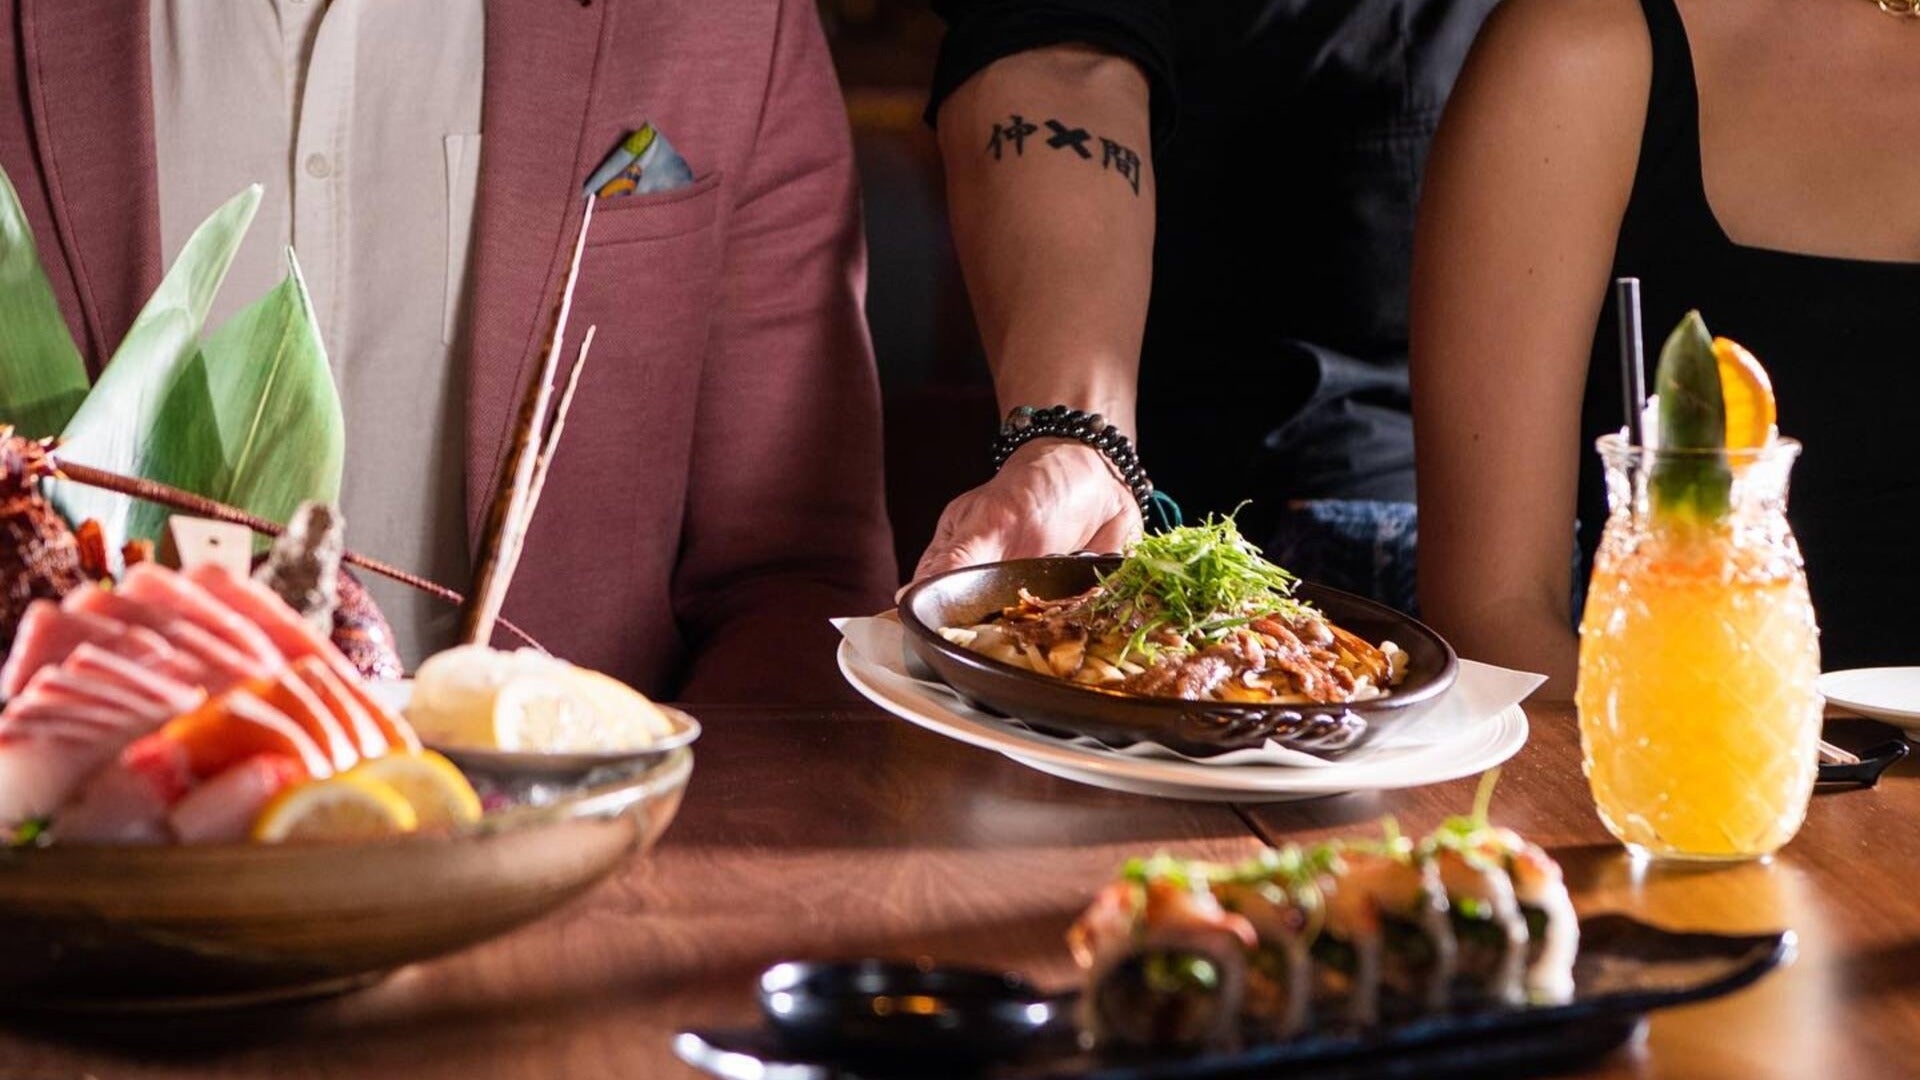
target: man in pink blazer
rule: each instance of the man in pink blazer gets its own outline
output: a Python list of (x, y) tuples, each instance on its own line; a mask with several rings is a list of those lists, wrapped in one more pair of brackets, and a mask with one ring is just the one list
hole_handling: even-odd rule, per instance
[[(882, 607), (896, 578), (881, 491), (878, 392), (863, 311), (865, 258), (845, 115), (811, 0), (485, 0), (480, 153), (459, 371), (464, 450), (466, 541), (475, 543), (580, 216), (582, 183), (626, 132), (651, 121), (693, 166), (694, 182), (671, 192), (602, 201), (596, 208), (571, 326), (599, 325), (594, 352), (504, 613), (560, 656), (609, 672), (647, 691), (695, 700), (815, 700), (837, 695), (827, 617)], [(0, 0), (0, 160), (31, 218), (42, 261), (82, 352), (97, 366), (109, 356), (162, 274), (149, 3), (138, 0)], [(357, 431), (349, 410), (349, 469), (382, 467), (380, 432)], [(326, 163), (301, 157), (313, 177), (326, 176)]]

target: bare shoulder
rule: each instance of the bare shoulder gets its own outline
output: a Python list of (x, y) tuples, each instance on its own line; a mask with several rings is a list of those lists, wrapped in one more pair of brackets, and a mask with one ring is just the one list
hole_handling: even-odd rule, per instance
[(1624, 98), (1644, 103), (1651, 76), (1651, 49), (1647, 22), (1639, 0), (1505, 0), (1489, 16), (1474, 47), (1467, 74), (1482, 84), (1491, 83), (1519, 100), (1545, 94), (1535, 102), (1545, 109), (1577, 100), (1586, 108), (1603, 108)]

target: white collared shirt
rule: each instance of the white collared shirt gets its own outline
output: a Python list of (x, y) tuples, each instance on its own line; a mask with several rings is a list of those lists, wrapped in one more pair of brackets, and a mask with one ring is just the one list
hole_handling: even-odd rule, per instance
[[(208, 318), (208, 332), (276, 285), (285, 274), (284, 248), (296, 249), (341, 396), (348, 431), (342, 501), (350, 546), (460, 589), (469, 575), (463, 492), (465, 380), (453, 341), (464, 323), (465, 282), (480, 149), (484, 0), (151, 0), (151, 52), (162, 252), (169, 265), (193, 230), (214, 208), (255, 180), (265, 185), (260, 210)], [(367, 579), (398, 637), (409, 668), (454, 637), (457, 621), (453, 608), (382, 580)]]

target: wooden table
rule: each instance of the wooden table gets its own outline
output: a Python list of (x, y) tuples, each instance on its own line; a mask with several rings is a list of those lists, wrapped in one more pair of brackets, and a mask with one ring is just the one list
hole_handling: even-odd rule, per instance
[[(656, 853), (561, 912), (494, 943), (402, 972), (374, 990), (322, 1003), (210, 1017), (0, 1027), (0, 1078), (7, 1080), (131, 1080), (160, 1077), (517, 1078), (675, 1078), (695, 1075), (672, 1058), (668, 1040), (682, 1026), (749, 1021), (751, 977), (778, 958), (918, 955), (1019, 969), (1046, 985), (1071, 978), (1061, 931), (1124, 856), (1157, 850), (1215, 858), (1244, 857), (1265, 841), (1308, 839), (1365, 826), (1389, 811), (1413, 831), (1470, 805), (1472, 780), (1394, 794), (1249, 808), (1159, 801), (1072, 786), (869, 711), (709, 710), (693, 783), (681, 815)], [(1673, 926), (1736, 930), (1794, 927), (1802, 945), (1797, 963), (1732, 999), (1660, 1015), (1646, 1039), (1582, 1073), (1596, 1077), (1895, 1077), (1920, 1071), (1920, 762), (1905, 765), (1874, 791), (1818, 795), (1802, 835), (1773, 865), (1688, 873), (1635, 871), (1595, 818), (1581, 775), (1571, 709), (1533, 706), (1533, 738), (1502, 776), (1495, 814), (1550, 847), (1564, 863), (1583, 911), (1624, 910)], [(1836, 739), (1858, 747), (1887, 730), (1839, 729)]]

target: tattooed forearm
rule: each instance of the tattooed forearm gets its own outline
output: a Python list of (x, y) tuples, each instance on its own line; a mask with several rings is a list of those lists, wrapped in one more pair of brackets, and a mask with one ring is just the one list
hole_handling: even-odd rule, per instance
[[(1143, 162), (1140, 155), (1131, 148), (1107, 138), (1094, 135), (1085, 128), (1071, 126), (1056, 119), (1045, 119), (1045, 126), (1049, 133), (1043, 145), (1053, 151), (1068, 150), (1083, 160), (1092, 160), (1093, 154), (1086, 144), (1097, 138), (1102, 151), (1100, 164), (1101, 170), (1114, 172), (1127, 182), (1135, 195), (1139, 195)], [(1039, 132), (1040, 128), (1020, 114), (1010, 114), (1007, 122), (995, 122), (985, 149), (996, 161), (1004, 161), (1008, 150), (1015, 157), (1023, 157), (1025, 140)]]

